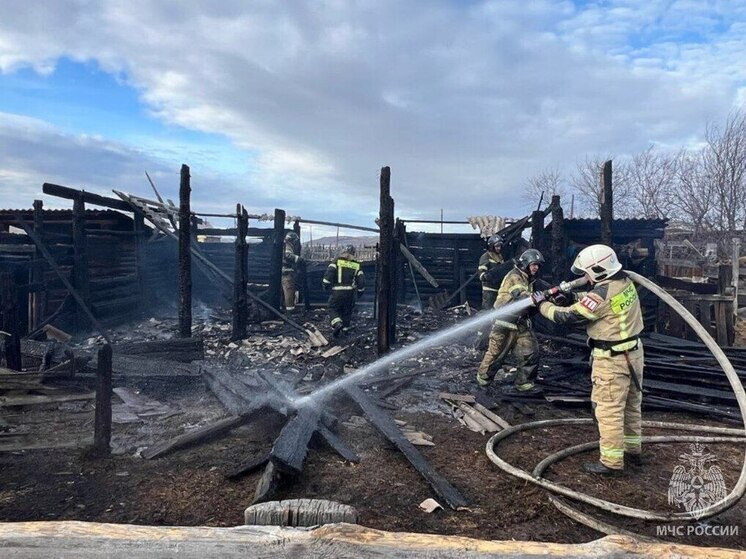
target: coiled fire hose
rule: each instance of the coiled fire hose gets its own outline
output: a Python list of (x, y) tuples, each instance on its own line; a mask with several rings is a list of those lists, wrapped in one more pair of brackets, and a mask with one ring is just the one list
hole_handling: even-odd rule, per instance
[[(499, 468), (509, 474), (571, 499), (589, 504), (606, 511), (632, 518), (665, 522), (693, 520), (693, 515), (689, 512), (650, 511), (618, 504), (582, 493), (541, 477), (546, 468), (565, 457), (598, 447), (596, 441), (567, 448), (548, 457), (538, 464), (532, 474), (508, 463), (496, 454), (495, 447), (501, 441), (518, 432), (550, 426), (591, 424), (595, 420), (578, 418), (546, 420), (517, 425), (499, 432), (490, 438), (486, 446), (487, 455)], [(736, 397), (743, 422), (746, 427), (746, 393), (733, 367), (722, 350), (704, 328), (677, 300), (651, 281), (634, 272), (625, 271), (632, 280), (656, 294), (683, 318), (710, 350), (724, 371)], [(736, 429), (663, 422), (643, 421), (643, 427), (694, 431), (726, 436), (649, 436), (641, 438), (643, 443), (684, 442), (713, 443), (719, 442), (742, 443), (746, 441), (744, 429)], [(738, 480), (731, 492), (720, 501), (696, 512), (696, 520), (709, 518), (734, 506), (743, 496), (746, 491), (746, 455)]]

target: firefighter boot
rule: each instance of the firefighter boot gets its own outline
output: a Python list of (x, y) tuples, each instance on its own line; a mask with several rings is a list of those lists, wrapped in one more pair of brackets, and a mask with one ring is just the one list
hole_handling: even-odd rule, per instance
[(584, 463), (582, 466), (582, 470), (586, 472), (606, 476), (618, 476), (623, 473), (623, 469), (613, 469), (609, 468), (600, 462), (594, 462), (590, 463)]
[(641, 454), (633, 454), (625, 453), (625, 462), (634, 467), (639, 468), (644, 467), (648, 465), (648, 461), (644, 459)]

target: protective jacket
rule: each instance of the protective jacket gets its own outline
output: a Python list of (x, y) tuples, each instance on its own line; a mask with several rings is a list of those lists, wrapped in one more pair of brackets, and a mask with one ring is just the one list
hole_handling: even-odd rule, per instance
[(356, 261), (350, 253), (345, 253), (329, 265), (322, 281), (325, 288), (331, 288), (332, 292), (328, 302), (329, 316), (335, 337), (342, 327), (349, 327), (351, 320), (356, 298), (355, 293), (362, 294), (365, 286), (364, 277), (360, 263)]
[[(495, 309), (501, 308), (514, 301), (528, 297), (533, 293), (534, 285), (535, 280), (530, 277), (527, 273), (517, 267), (513, 267), (505, 276), (499, 288), (497, 296), (494, 305)], [(514, 330), (518, 329), (517, 323), (524, 313), (519, 313), (514, 315), (503, 316), (495, 321), (494, 325)]]
[(289, 242), (285, 242), (284, 246), (283, 257), (282, 273), (285, 274), (296, 272), (299, 263), (302, 258), (296, 254), (294, 248), (293, 243)]
[(502, 279), (501, 274), (497, 274), (495, 269), (505, 262), (501, 255), (492, 251), (485, 251), (480, 258), (478, 268), (480, 272), (479, 278), (482, 284), (482, 289), (484, 290), (497, 292), (499, 288)]
[(335, 261), (329, 264), (324, 277), (322, 281), (325, 287), (330, 287), (334, 291), (350, 291), (357, 290), (360, 294), (365, 288), (365, 283), (364, 274), (361, 268), (361, 264), (355, 260), (353, 256), (345, 252)]
[(590, 292), (576, 294), (577, 301), (569, 307), (560, 307), (548, 302), (542, 303), (539, 310), (542, 315), (555, 323), (572, 325), (585, 326), (589, 339), (589, 343), (594, 349), (594, 355), (606, 355), (608, 351), (621, 352), (632, 349), (637, 346), (637, 338), (644, 328), (642, 313), (638, 295), (634, 284), (624, 272), (619, 272), (607, 280), (595, 284)]

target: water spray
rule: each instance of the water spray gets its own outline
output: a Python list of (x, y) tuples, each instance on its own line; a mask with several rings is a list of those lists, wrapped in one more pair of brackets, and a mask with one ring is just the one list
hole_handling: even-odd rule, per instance
[(411, 345), (402, 348), (382, 357), (347, 376), (340, 378), (321, 388), (305, 396), (296, 399), (291, 403), (298, 408), (316, 403), (334, 392), (351, 383), (358, 382), (367, 375), (418, 354), (428, 348), (442, 344), (450, 339), (459, 337), (470, 332), (475, 332), (482, 326), (502, 317), (514, 316), (523, 312), (533, 305), (531, 298), (527, 298), (515, 301), (503, 307), (479, 314), (475, 317), (457, 324)]

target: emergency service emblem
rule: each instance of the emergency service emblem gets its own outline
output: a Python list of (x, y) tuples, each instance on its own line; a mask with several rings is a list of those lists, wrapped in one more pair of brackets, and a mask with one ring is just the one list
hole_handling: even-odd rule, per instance
[(698, 443), (690, 444), (691, 453), (680, 455), (679, 460), (686, 465), (676, 465), (669, 483), (668, 498), (669, 504), (684, 508), (697, 521), (706, 508), (723, 500), (727, 493), (725, 484), (721, 469), (716, 465), (711, 463), (717, 461), (717, 456), (706, 451), (706, 447)]
[(594, 312), (599, 304), (596, 300), (588, 296), (584, 296), (580, 301), (580, 304), (589, 310), (589, 311)]

